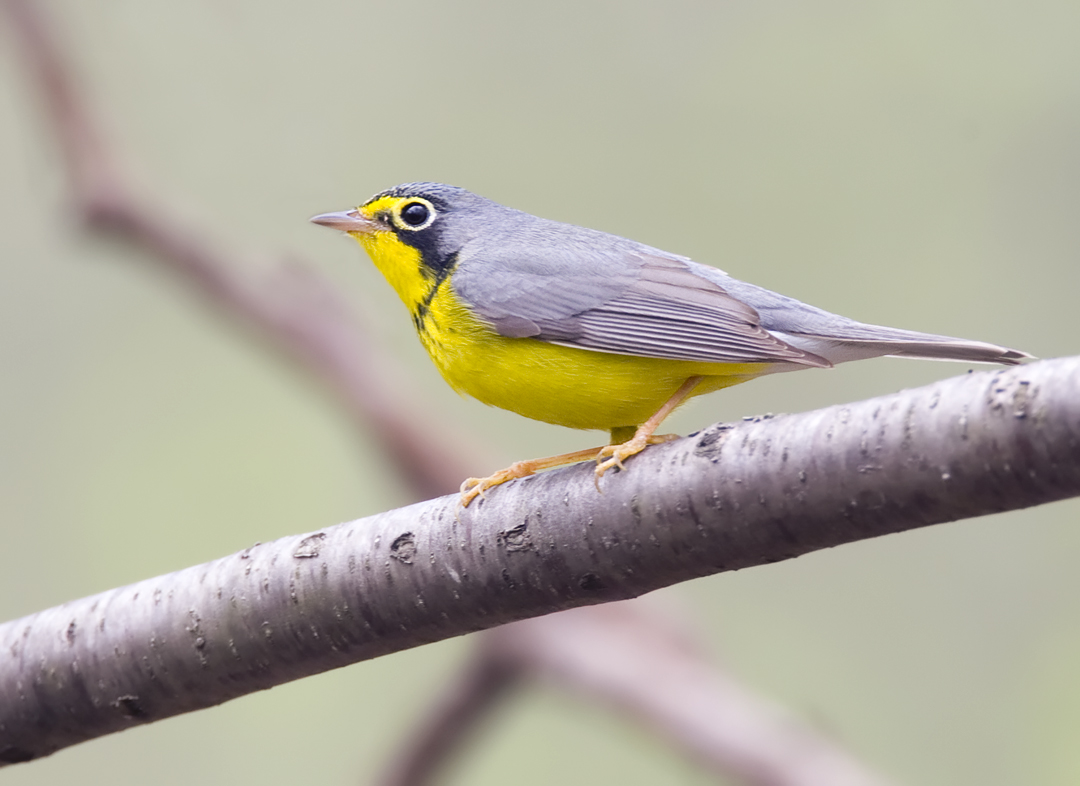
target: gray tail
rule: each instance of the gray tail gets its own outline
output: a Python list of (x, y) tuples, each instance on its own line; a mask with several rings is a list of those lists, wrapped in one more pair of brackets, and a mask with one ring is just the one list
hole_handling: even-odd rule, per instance
[(1033, 356), (1026, 353), (988, 343), (869, 325), (844, 325), (836, 331), (838, 335), (817, 335), (798, 333), (784, 333), (779, 337), (797, 347), (814, 353), (835, 364), (848, 361), (883, 356), (1014, 365)]

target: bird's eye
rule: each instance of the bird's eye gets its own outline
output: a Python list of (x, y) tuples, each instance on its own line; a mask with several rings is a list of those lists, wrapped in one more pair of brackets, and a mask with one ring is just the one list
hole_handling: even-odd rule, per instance
[(417, 228), (426, 223), (431, 215), (431, 211), (428, 206), (420, 202), (412, 202), (401, 209), (400, 214), (401, 220), (410, 227)]

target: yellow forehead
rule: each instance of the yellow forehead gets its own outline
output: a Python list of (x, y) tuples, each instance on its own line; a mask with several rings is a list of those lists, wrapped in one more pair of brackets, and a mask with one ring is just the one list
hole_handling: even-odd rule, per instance
[(405, 197), (385, 196), (373, 200), (359, 207), (358, 210), (365, 218), (372, 218), (377, 215), (392, 212), (394, 208), (407, 200)]

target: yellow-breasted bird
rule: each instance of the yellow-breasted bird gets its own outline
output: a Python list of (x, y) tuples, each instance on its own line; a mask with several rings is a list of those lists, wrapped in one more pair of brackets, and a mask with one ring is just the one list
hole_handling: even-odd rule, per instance
[(442, 376), (457, 391), (530, 418), (574, 428), (610, 430), (611, 445), (549, 458), (523, 461), (484, 479), (468, 478), (462, 486), (463, 505), (494, 485), (562, 464), (596, 459), (596, 477), (664, 437), (653, 436), (661, 421), (684, 400), (771, 373), (819, 367), (884, 355), (1014, 364), (1029, 355), (997, 345), (859, 323), (729, 276), (721, 271), (616, 235), (544, 219), (503, 206), (458, 187), (434, 183), (409, 183), (381, 192), (354, 210), (315, 216), (312, 222), (344, 231), (357, 239), (408, 308), (419, 337)]

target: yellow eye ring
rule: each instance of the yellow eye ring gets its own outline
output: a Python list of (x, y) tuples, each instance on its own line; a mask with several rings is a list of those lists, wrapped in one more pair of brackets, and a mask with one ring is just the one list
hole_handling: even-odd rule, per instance
[(394, 224), (398, 229), (410, 231), (419, 231), (425, 229), (431, 225), (437, 216), (437, 212), (431, 202), (420, 197), (410, 197), (397, 203), (391, 210), (391, 218)]

